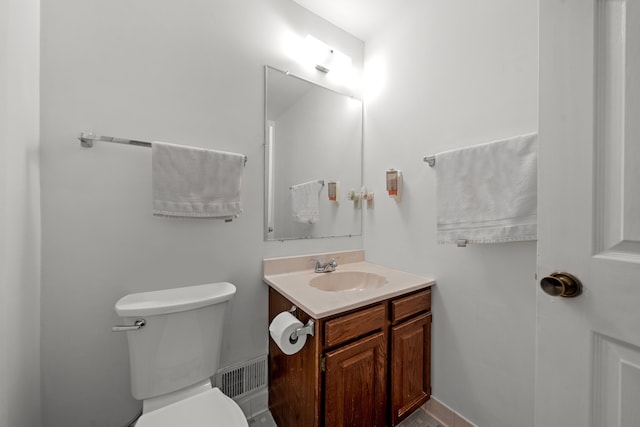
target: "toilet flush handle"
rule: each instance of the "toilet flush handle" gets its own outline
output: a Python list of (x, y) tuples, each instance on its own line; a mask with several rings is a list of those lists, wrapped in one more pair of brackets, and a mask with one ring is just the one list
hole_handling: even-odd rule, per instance
[(113, 326), (112, 328), (112, 332), (129, 331), (138, 330), (145, 326), (147, 324), (146, 323), (145, 319), (136, 319), (136, 320), (133, 325), (121, 325)]

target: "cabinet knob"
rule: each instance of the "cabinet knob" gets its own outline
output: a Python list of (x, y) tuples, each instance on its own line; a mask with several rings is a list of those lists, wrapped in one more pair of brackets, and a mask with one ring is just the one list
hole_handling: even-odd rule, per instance
[(580, 280), (571, 274), (564, 272), (555, 272), (541, 279), (540, 286), (544, 292), (552, 296), (559, 296), (569, 298), (576, 297), (582, 293), (582, 284)]

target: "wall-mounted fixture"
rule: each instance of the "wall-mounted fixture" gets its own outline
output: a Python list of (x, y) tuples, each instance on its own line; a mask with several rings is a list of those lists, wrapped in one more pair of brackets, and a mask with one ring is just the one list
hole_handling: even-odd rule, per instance
[(354, 203), (354, 208), (356, 209), (360, 209), (361, 205), (361, 193), (357, 193), (354, 189), (352, 189), (348, 192), (347, 197), (347, 199), (353, 201)]
[(302, 52), (306, 62), (314, 65), (316, 69), (322, 72), (327, 73), (331, 71), (340, 72), (350, 69), (353, 62), (350, 57), (309, 34), (305, 38), (303, 44)]
[(398, 202), (400, 201), (402, 193), (402, 172), (398, 170), (390, 169), (386, 173), (386, 188), (389, 196), (393, 198)]
[(334, 202), (338, 205), (340, 201), (339, 188), (339, 182), (334, 181), (330, 181), (327, 185), (327, 189), (328, 197), (329, 200)]
[(353, 189), (350, 190), (347, 195), (347, 199), (354, 201), (354, 209), (361, 209), (361, 200), (366, 200), (368, 209), (372, 209), (374, 205), (374, 192), (369, 192), (364, 185), (358, 193)]
[(374, 193), (372, 192), (368, 192), (365, 186), (364, 188), (364, 185), (361, 189), (360, 197), (362, 200), (366, 200), (368, 209), (372, 209), (374, 205)]

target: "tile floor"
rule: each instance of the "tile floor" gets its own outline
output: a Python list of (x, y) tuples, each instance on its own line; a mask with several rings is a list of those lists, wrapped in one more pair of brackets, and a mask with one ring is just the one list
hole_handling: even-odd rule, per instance
[[(400, 423), (397, 427), (444, 427), (434, 419), (421, 407)], [(249, 420), (249, 427), (277, 427), (269, 411), (261, 414), (254, 418)]]
[(444, 427), (433, 418), (421, 407), (417, 410), (413, 412), (410, 416), (401, 422), (397, 427)]
[(272, 417), (271, 413), (267, 410), (265, 413), (260, 414), (253, 418), (248, 420), (249, 427), (277, 427)]

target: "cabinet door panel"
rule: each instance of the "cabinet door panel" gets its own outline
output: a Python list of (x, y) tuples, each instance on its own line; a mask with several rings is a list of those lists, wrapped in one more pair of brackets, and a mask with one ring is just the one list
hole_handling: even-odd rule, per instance
[(395, 425), (425, 402), (430, 396), (430, 355), (431, 314), (427, 313), (392, 328), (392, 344), (391, 383), (392, 425)]
[(384, 333), (380, 332), (326, 354), (325, 395), (325, 426), (340, 427), (385, 426), (386, 412), (386, 379), (387, 375), (386, 362), (386, 337)]

